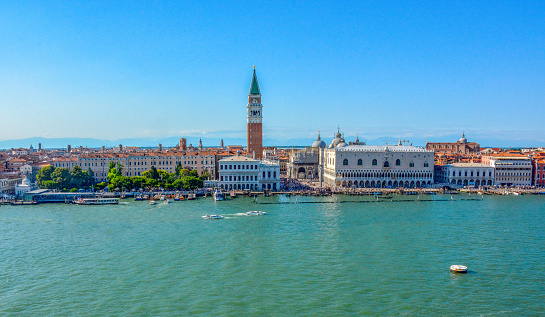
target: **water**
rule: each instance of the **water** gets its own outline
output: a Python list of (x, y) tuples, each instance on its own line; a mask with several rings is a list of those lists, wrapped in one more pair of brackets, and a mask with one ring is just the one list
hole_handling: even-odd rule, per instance
[[(528, 316), (543, 315), (545, 310), (545, 196), (487, 197), (482, 201), (431, 201), (310, 204), (254, 204), (247, 197), (216, 203), (209, 198), (151, 206), (146, 202), (127, 200), (116, 206), (51, 205), (0, 207), (0, 315), (58, 316), (63, 315), (220, 315), (331, 316), (354, 315), (415, 316)], [(471, 271), (465, 275), (450, 274), (449, 266), (453, 264), (467, 265)], [(222, 220), (204, 220), (199, 217), (207, 213), (218, 213), (227, 216)], [(295, 201), (295, 196), (257, 200), (262, 202)], [(267, 216), (243, 216), (244, 212), (256, 209), (266, 211)], [(320, 198), (299, 197), (298, 201), (316, 201)], [(428, 196), (434, 199), (450, 199), (450, 197)], [(363, 198), (340, 197), (340, 201)]]

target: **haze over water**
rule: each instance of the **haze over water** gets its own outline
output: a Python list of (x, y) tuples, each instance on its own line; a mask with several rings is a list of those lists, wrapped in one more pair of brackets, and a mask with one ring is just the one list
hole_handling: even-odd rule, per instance
[[(483, 201), (441, 201), (317, 204), (253, 204), (250, 199), (242, 198), (216, 203), (209, 198), (151, 206), (145, 202), (124, 201), (118, 206), (78, 206), (74, 205), (0, 206), (0, 315), (198, 315), (264, 315), (287, 316), (299, 315), (474, 316), (536, 316), (545, 312), (545, 236), (545, 197), (535, 196), (500, 197), (486, 196)], [(453, 264), (467, 265), (471, 271), (465, 275), (450, 274), (449, 266)], [(222, 220), (204, 220), (199, 217), (207, 213), (218, 213), (227, 216)], [(244, 212), (256, 209), (266, 211), (266, 216), (243, 216)], [(279, 196), (262, 202), (295, 201)], [(319, 198), (299, 197), (299, 201), (313, 201)], [(436, 196), (432, 199), (451, 199), (447, 196)]]

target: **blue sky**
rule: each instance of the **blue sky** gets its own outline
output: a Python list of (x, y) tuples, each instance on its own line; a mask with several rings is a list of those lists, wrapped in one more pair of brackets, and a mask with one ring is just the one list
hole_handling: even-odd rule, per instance
[(264, 104), (264, 132), (266, 137), (280, 139), (315, 137), (318, 128), (327, 139), (339, 125), (346, 134), (370, 139), (385, 135), (403, 138), (434, 138), (464, 131), (474, 140), (493, 138), (545, 140), (545, 1), (399, 1), (289, 2), (237, 1), (233, 2), (177, 1), (8, 1), (0, 5), (0, 140), (34, 137), (84, 137), (108, 139), (179, 136), (236, 138), (245, 136), (246, 105), (253, 64), (256, 66)]

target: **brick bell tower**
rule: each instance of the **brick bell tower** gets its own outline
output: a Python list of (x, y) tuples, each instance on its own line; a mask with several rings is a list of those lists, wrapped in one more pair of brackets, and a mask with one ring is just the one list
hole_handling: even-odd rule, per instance
[(247, 151), (253, 158), (261, 160), (262, 158), (263, 151), (262, 136), (262, 112), (261, 95), (254, 66), (252, 81), (248, 97), (247, 114)]

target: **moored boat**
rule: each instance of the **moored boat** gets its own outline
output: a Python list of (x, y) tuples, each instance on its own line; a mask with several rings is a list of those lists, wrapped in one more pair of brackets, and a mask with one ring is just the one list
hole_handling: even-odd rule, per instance
[(218, 190), (214, 191), (213, 195), (213, 199), (216, 201), (223, 201), (225, 199), (224, 195), (225, 194), (220, 191), (221, 190)]
[(82, 198), (84, 199), (79, 199), (74, 202), (75, 203), (79, 205), (99, 205), (118, 204), (120, 199), (116, 198)]
[(150, 201), (150, 205), (155, 205), (156, 201), (155, 203), (155, 199), (151, 199)]

